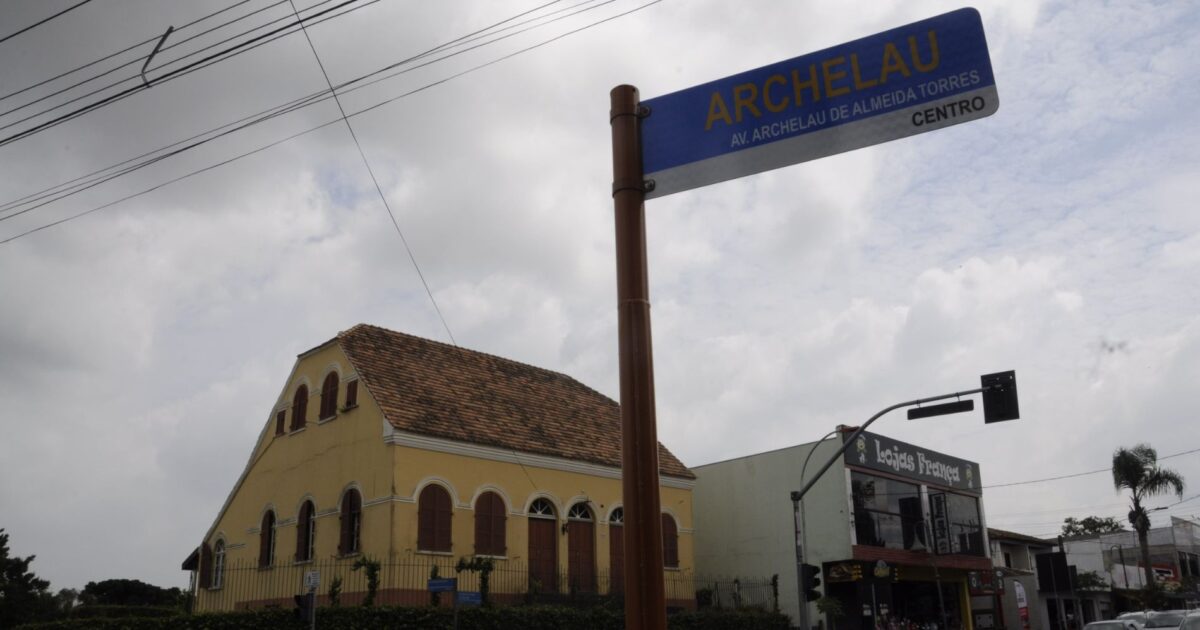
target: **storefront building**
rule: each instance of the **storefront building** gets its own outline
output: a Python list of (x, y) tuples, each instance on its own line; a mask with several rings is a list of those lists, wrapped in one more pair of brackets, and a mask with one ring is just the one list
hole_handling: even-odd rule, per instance
[[(840, 609), (841, 615), (821, 614), (814, 602), (809, 602), (809, 618), (814, 626), (821, 619), (827, 629), (856, 630), (907, 622), (927, 627), (973, 630), (992, 626), (997, 611), (972, 607), (971, 582), (978, 588), (981, 575), (991, 575), (992, 566), (980, 490), (981, 482), (978, 464), (871, 433), (863, 433), (811, 489), (803, 502), (804, 563), (820, 566), (822, 609)], [(710, 574), (755, 572), (780, 575), (780, 600), (783, 611), (798, 620), (800, 594), (797, 588), (794, 516), (789, 492), (801, 488), (804, 460), (812, 453), (807, 471), (812, 474), (851, 434), (844, 430), (837, 439), (807, 444), (693, 468), (698, 480), (694, 490), (697, 570)], [(975, 602), (986, 605), (995, 599), (976, 597)]]

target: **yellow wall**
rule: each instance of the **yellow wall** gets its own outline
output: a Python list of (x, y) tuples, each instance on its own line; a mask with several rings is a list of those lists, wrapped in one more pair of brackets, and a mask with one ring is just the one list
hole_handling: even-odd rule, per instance
[[(496, 561), (525, 564), (528, 558), (526, 507), (537, 497), (546, 497), (555, 505), (561, 526), (571, 505), (586, 500), (592, 509), (596, 523), (595, 559), (598, 572), (609, 571), (609, 513), (622, 501), (620, 479), (384, 443), (389, 429), (369, 392), (360, 383), (357, 408), (344, 412), (346, 380), (356, 375), (335, 342), (302, 356), (271, 414), (250, 465), (206, 541), (211, 548), (222, 537), (227, 547), (224, 589), (198, 588), (196, 610), (230, 609), (249, 599), (287, 598), (300, 592), (296, 571), (282, 569), (293, 565), (297, 533), (296, 520), (303, 499), (310, 496), (317, 507), (315, 558), (318, 564), (336, 558), (339, 533), (339, 501), (345, 489), (354, 483), (363, 498), (362, 552), (383, 561), (403, 562), (406, 558), (431, 559), (433, 555), (417, 550), (417, 497), (424, 486), (433, 482), (448, 488), (453, 502), (451, 560), (474, 555), (473, 500), (485, 490), (497, 491), (507, 503), (506, 558)], [(662, 508), (675, 517), (679, 531), (680, 574), (690, 574), (693, 566), (691, 489), (661, 487)], [(275, 570), (232, 570), (236, 567), (254, 567), (259, 558), (259, 526), (266, 507), (274, 506), (277, 520)], [(291, 426), (291, 402), (297, 386), (306, 381), (310, 395), (305, 429), (275, 437), (275, 411), (287, 409), (287, 427)], [(340, 372), (339, 411), (335, 419), (318, 423), (321, 385), (330, 368)], [(559, 571), (566, 574), (568, 561), (567, 535), (558, 536)], [(257, 585), (248, 592), (234, 581), (253, 579)]]

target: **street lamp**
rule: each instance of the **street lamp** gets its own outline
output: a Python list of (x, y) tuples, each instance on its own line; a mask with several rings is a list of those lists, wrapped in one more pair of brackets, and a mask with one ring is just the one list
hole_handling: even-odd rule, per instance
[[(802, 489), (789, 493), (793, 506), (796, 554), (797, 588), (800, 622), (802, 630), (810, 630), (804, 580), (803, 515), (803, 497), (850, 446), (869, 426), (888, 412), (907, 407), (920, 407), (909, 411), (909, 419), (923, 418), (973, 410), (973, 401), (961, 401), (962, 396), (982, 394), (985, 423), (1019, 419), (1019, 411), (1014, 370), (980, 376), (981, 387), (974, 389), (898, 403), (887, 407), (878, 412), (861, 425), (823, 465), (810, 481), (804, 482), (803, 475), (808, 459), (802, 468)], [(953, 398), (960, 399), (956, 402), (924, 407), (920, 405)], [(809, 458), (815, 450), (815, 444), (809, 453)]]

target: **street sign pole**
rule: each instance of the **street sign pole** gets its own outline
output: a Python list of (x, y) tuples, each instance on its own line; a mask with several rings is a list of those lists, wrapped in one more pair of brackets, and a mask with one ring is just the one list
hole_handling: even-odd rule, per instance
[(612, 89), (610, 115), (613, 155), (613, 189), (616, 235), (620, 391), (620, 408), (622, 427), (622, 468), (625, 550), (625, 627), (629, 630), (666, 630), (666, 616), (658, 461), (644, 206), (646, 187), (643, 176), (639, 121), (648, 114), (640, 104), (638, 91), (634, 86), (622, 85)]

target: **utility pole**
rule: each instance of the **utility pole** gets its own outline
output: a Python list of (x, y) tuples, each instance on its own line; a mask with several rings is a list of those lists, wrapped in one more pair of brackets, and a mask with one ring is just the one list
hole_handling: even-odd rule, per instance
[(616, 234), (620, 394), (620, 409), (622, 425), (622, 475), (625, 522), (623, 529), (625, 560), (625, 627), (629, 630), (666, 630), (666, 615), (658, 460), (644, 205), (646, 186), (643, 176), (640, 133), (641, 120), (650, 112), (640, 104), (638, 91), (634, 86), (622, 85), (612, 89), (610, 116), (613, 156), (613, 194)]

